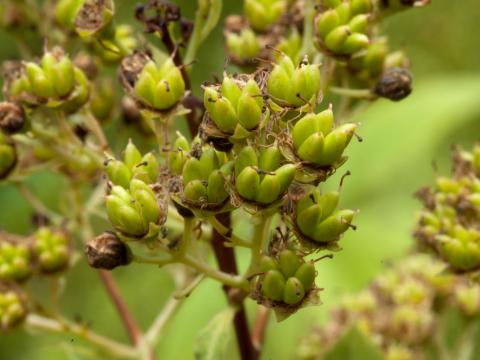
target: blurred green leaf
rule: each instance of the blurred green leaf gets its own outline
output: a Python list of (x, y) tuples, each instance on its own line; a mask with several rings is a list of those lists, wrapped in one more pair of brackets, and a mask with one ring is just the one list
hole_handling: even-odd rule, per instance
[(227, 354), (228, 350), (229, 340), (231, 336), (232, 323), (235, 313), (235, 308), (229, 307), (216, 315), (215, 315), (205, 328), (200, 331), (194, 349), (195, 359), (200, 360), (219, 360), (228, 358)]

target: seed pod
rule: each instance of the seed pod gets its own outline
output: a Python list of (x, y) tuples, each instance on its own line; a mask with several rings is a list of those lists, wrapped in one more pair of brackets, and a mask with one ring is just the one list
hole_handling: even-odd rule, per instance
[(170, 57), (158, 67), (151, 59), (147, 61), (140, 72), (134, 86), (135, 95), (137, 96), (143, 105), (159, 111), (165, 111), (172, 108), (183, 98), (185, 90), (185, 84), (181, 73), (178, 67), (176, 67), (172, 59)]
[(264, 254), (261, 259), (259, 268), (261, 272), (267, 272), (270, 270), (278, 270), (276, 261), (271, 257), (269, 256), (265, 256)]
[(251, 167), (245, 167), (242, 171), (236, 178), (235, 184), (238, 192), (241, 196), (248, 200), (255, 200), (257, 194), (260, 187), (260, 178), (256, 170)]
[(229, 56), (237, 63), (241, 65), (252, 61), (260, 54), (262, 47), (259, 40), (254, 32), (249, 28), (242, 28), (239, 33), (231, 32), (226, 33), (226, 49)]
[(133, 142), (130, 139), (124, 151), (124, 157), (123, 161), (127, 167), (127, 168), (131, 170), (135, 168), (138, 164), (140, 164), (142, 160), (142, 156), (140, 152)]
[(280, 166), (280, 162), (282, 158), (282, 156), (278, 146), (274, 145), (275, 146), (270, 146), (262, 150), (259, 157), (258, 162), (258, 167), (261, 169), (269, 172), (274, 171)]
[(344, 44), (343, 43), (342, 52), (345, 54), (353, 54), (367, 47), (369, 43), (369, 39), (367, 35), (360, 33), (354, 33), (352, 32), (347, 38)]
[(187, 159), (187, 153), (190, 149), (190, 145), (187, 140), (181, 133), (177, 132), (177, 138), (173, 146), (172, 152), (170, 153), (169, 162), (170, 171), (176, 175), (180, 175), (182, 172), (185, 163)]
[(301, 259), (291, 250), (287, 249), (283, 249), (278, 256), (278, 260), (279, 268), (283, 275), (287, 278), (292, 277), (296, 272), (302, 263)]
[(115, 96), (114, 87), (111, 81), (107, 79), (102, 79), (99, 81), (97, 81), (93, 89), (89, 102), (89, 106), (90, 110), (96, 119), (100, 121), (104, 121), (109, 120), (112, 116), (115, 105)]
[(12, 134), (17, 132), (21, 130), (25, 124), (26, 118), (25, 112), (22, 106), (16, 103), (12, 102), (0, 102), (0, 129), (7, 133)]
[(260, 0), (246, 0), (244, 3), (244, 9), (245, 15), (249, 23), (254, 30), (262, 32), (267, 30), (270, 26), (280, 19), (281, 15), (287, 10), (287, 0), (272, 0), (267, 2)]
[(25, 318), (27, 314), (27, 310), (25, 305), (18, 293), (12, 290), (7, 289), (0, 291), (0, 330), (8, 330), (13, 328), (21, 323)]
[(239, 152), (235, 160), (235, 174), (238, 176), (246, 167), (253, 166), (258, 166), (258, 160), (257, 155), (254, 148), (250, 146), (246, 146)]
[(140, 163), (135, 166), (132, 170), (135, 178), (137, 178), (141, 180), (147, 184), (152, 184), (157, 182), (159, 173), (159, 165), (157, 160), (155, 156), (151, 151), (143, 156)]
[(375, 85), (374, 93), (379, 96), (384, 97), (393, 101), (399, 101), (407, 97), (412, 91), (412, 77), (409, 71), (405, 69), (399, 68), (393, 68), (385, 71), (382, 75), (376, 86)]
[(254, 200), (259, 203), (267, 205), (273, 202), (279, 198), (280, 192), (280, 185), (275, 175), (266, 174), (261, 181), (255, 196)]
[(300, 265), (300, 266), (295, 273), (294, 276), (296, 278), (301, 282), (305, 291), (307, 291), (311, 289), (314, 283), (316, 274), (315, 267), (313, 262), (307, 262)]
[(14, 244), (4, 241), (0, 243), (0, 279), (7, 281), (22, 282), (28, 279), (32, 272), (30, 263), (31, 257), (30, 249), (25, 244)]
[(106, 167), (105, 169), (109, 179), (113, 184), (122, 186), (122, 187), (128, 189), (129, 185), (132, 178), (132, 174), (130, 170), (126, 164), (120, 161), (114, 159), (106, 160)]
[(75, 17), (78, 12), (83, 4), (84, 0), (61, 0), (56, 3), (55, 8), (55, 20), (64, 28), (68, 30), (74, 30), (74, 25)]
[(74, 22), (74, 26), (77, 33), (82, 37), (100, 36), (101, 34), (108, 35), (108, 32), (112, 32), (112, 21), (114, 14), (114, 4), (113, 0), (103, 0), (101, 1), (84, 1), (82, 5), (76, 14)]
[(300, 280), (294, 277), (289, 277), (285, 284), (283, 296), (283, 300), (286, 304), (290, 305), (294, 305), (300, 302), (304, 298), (305, 294), (305, 290)]
[(341, 53), (345, 43), (347, 39), (351, 33), (349, 26), (344, 25), (336, 28), (329, 33), (325, 38), (325, 46), (331, 51), (337, 53)]
[(4, 135), (0, 131), (0, 180), (6, 178), (14, 169), (17, 162), (17, 155), (16, 150), (14, 145), (10, 143), (9, 139)]
[(85, 247), (85, 252), (89, 265), (94, 268), (111, 270), (119, 266), (124, 266), (129, 264), (132, 260), (132, 254), (129, 247), (114, 234), (109, 232), (104, 232), (104, 233), (89, 241)]
[(262, 281), (261, 285), (262, 293), (268, 298), (275, 301), (279, 301), (283, 300), (284, 294), (285, 283), (285, 279), (279, 271), (275, 270), (269, 270), (266, 274)]
[(325, 38), (333, 29), (337, 28), (340, 24), (340, 19), (338, 13), (334, 9), (330, 9), (321, 14), (318, 18), (316, 24), (317, 33), (321, 38)]
[(267, 90), (272, 99), (280, 105), (284, 105), (292, 107), (298, 107), (304, 105), (313, 98), (317, 96), (320, 90), (320, 72), (317, 64), (309, 64), (306, 60), (302, 61), (299, 67), (295, 68), (293, 61), (285, 54), (274, 67), (269, 75), (267, 83)]
[(61, 232), (52, 230), (46, 227), (42, 227), (36, 231), (34, 235), (33, 250), (35, 255), (38, 260), (40, 271), (46, 274), (55, 274), (65, 269), (68, 265), (70, 257), (70, 254), (67, 237)]
[(346, 231), (349, 227), (353, 219), (355, 212), (351, 210), (339, 210), (335, 214), (328, 217), (323, 221), (317, 225), (314, 231), (312, 238), (316, 241), (322, 243), (326, 243), (337, 240), (340, 235)]

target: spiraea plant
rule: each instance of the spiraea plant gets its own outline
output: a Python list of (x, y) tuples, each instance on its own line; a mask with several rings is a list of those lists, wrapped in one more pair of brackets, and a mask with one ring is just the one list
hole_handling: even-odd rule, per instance
[(453, 153), (453, 166), (451, 178), (440, 176), (436, 179), (435, 186), (423, 188), (417, 192), (417, 197), (422, 201), (424, 208), (419, 215), (418, 225), (415, 233), (420, 249), (432, 252), (448, 265), (449, 269), (454, 272), (463, 273), (474, 276), (480, 268), (480, 219), (479, 215), (480, 197), (480, 148), (477, 144), (470, 152), (456, 148)]
[[(259, 359), (269, 312), (274, 312), (281, 321), (306, 306), (319, 304), (322, 276), (315, 271), (315, 262), (341, 250), (341, 238), (354, 224), (357, 210), (339, 207), (341, 182), (336, 191), (326, 191), (323, 184), (345, 164), (351, 139), (361, 140), (359, 126), (349, 120), (352, 112), (380, 97), (398, 101), (410, 94), (412, 83), (408, 59), (402, 51), (389, 51), (387, 37), (379, 29), (383, 19), (400, 11), (425, 5), (427, 1), (336, 0), (244, 0), (244, 14), (227, 16), (224, 27), (226, 68), (213, 81), (205, 77), (202, 85), (192, 83), (191, 74), (196, 70), (197, 52), (221, 18), (222, 0), (199, 0), (194, 22), (183, 17), (179, 6), (165, 0), (151, 0), (137, 5), (131, 13), (144, 32), (136, 32), (131, 24), (119, 24), (114, 0), (4, 1), (0, 5), (0, 24), (9, 32), (16, 33), (21, 59), (4, 62), (3, 101), (0, 105), (0, 179), (16, 186), (35, 211), (35, 231), (30, 234), (0, 233), (0, 323), (2, 332), (16, 327), (60, 333), (83, 340), (104, 358), (153, 359), (164, 325), (201, 281), (208, 278), (222, 284), (229, 307), (207, 327), (208, 344), (201, 340), (194, 350), (198, 358), (226, 358), (221, 337), (233, 322), (241, 359)], [(52, 304), (45, 304), (30, 286), (40, 278), (47, 278), (54, 288), (65, 281), (69, 269), (84, 260), (98, 272), (133, 342), (129, 345), (98, 334), (84, 324), (66, 318), (55, 305), (60, 292), (53, 292)], [(176, 281), (178, 289), (147, 331), (140, 328), (121, 296), (109, 270), (134, 263), (152, 264), (152, 271), (165, 268)], [(67, 186), (59, 206), (49, 207), (30, 189), (26, 181), (35, 173), (45, 170), (59, 175)], [(432, 301), (432, 286), (421, 280), (420, 295), (411, 295), (428, 308)], [(253, 326), (248, 325), (245, 306), (249, 298), (257, 303), (259, 310)], [(235, 253), (241, 247), (249, 254), (246, 268), (237, 267)], [(31, 28), (45, 45), (41, 50), (30, 44), (25, 32)], [(415, 309), (408, 308), (398, 321), (417, 321)], [(409, 284), (405, 301), (410, 301)]]
[(437, 259), (423, 254), (414, 254), (398, 263), (373, 280), (369, 286), (359, 293), (345, 296), (340, 304), (332, 310), (329, 322), (321, 327), (314, 327), (302, 340), (297, 353), (299, 359), (330, 359), (356, 357), (360, 358), (398, 360), (442, 358), (447, 359), (455, 359), (459, 358), (474, 359), (478, 351), (473, 344), (478, 332), (478, 314), (480, 310), (480, 287), (478, 283), (470, 281), (467, 277), (446, 271), (446, 265)]

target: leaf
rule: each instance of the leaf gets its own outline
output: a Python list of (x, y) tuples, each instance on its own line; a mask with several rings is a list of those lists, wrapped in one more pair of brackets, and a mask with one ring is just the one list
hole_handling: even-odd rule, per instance
[(325, 360), (356, 360), (360, 359), (377, 360), (383, 360), (383, 357), (379, 349), (364, 335), (360, 332), (356, 326), (353, 326), (349, 331), (345, 332), (341, 339), (331, 348), (326, 352), (323, 358)]
[(235, 312), (235, 308), (229, 307), (216, 315), (210, 320), (210, 321), (205, 328), (202, 329), (197, 337), (194, 349), (194, 355), (196, 360), (219, 360), (228, 358), (228, 346), (232, 331), (231, 327)]

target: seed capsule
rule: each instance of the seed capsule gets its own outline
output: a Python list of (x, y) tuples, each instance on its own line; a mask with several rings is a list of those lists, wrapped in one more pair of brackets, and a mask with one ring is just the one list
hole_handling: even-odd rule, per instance
[(270, 299), (276, 301), (282, 301), (284, 297), (285, 279), (279, 271), (275, 270), (268, 271), (263, 279), (261, 288), (264, 295)]
[(7, 133), (12, 134), (17, 132), (21, 130), (25, 123), (25, 114), (24, 110), (22, 106), (13, 102), (0, 102), (0, 129)]
[(85, 252), (89, 265), (94, 268), (111, 270), (119, 266), (128, 265), (132, 259), (132, 255), (130, 249), (124, 242), (120, 241), (118, 237), (112, 233), (106, 232), (87, 242), (85, 248)]
[(303, 286), (299, 279), (294, 277), (290, 277), (285, 284), (283, 296), (283, 300), (286, 304), (290, 305), (294, 305), (298, 303), (303, 299), (305, 295), (305, 291)]
[(295, 273), (294, 277), (298, 279), (302, 284), (305, 291), (307, 291), (311, 289), (314, 283), (316, 274), (315, 267), (313, 262), (306, 262), (308, 263), (303, 263), (297, 270)]
[(294, 275), (302, 263), (300, 258), (291, 250), (286, 249), (281, 251), (278, 257), (278, 261), (279, 267), (284, 276), (288, 278)]

